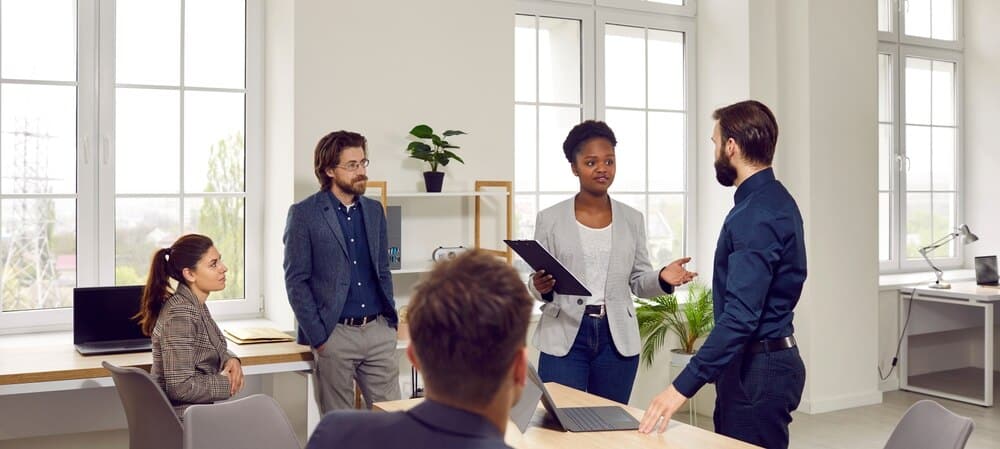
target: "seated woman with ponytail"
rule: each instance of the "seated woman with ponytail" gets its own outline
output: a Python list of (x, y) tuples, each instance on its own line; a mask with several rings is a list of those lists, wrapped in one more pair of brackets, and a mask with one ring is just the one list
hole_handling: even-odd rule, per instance
[[(171, 247), (157, 250), (153, 255), (150, 270), (143, 294), (140, 312), (136, 316), (144, 333), (152, 338), (153, 354), (152, 375), (171, 401), (178, 416), (191, 404), (208, 403), (228, 399), (243, 388), (243, 375), (239, 359), (228, 350), (225, 338), (213, 319), (205, 303), (210, 292), (224, 290), (226, 283), (226, 267), (211, 239), (202, 235), (191, 234), (180, 237)], [(176, 287), (171, 288), (171, 279), (176, 282)]]

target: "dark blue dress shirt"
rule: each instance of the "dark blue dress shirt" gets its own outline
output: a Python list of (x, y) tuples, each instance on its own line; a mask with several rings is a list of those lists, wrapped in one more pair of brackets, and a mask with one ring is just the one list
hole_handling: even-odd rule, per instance
[(355, 201), (354, 205), (349, 209), (338, 200), (331, 192), (329, 196), (333, 204), (347, 247), (348, 256), (351, 262), (351, 277), (348, 295), (340, 318), (357, 318), (382, 313), (384, 303), (379, 287), (378, 275), (371, 257), (369, 243), (360, 201)]
[(743, 352), (747, 344), (764, 339), (782, 338), (793, 335), (793, 310), (799, 299), (807, 273), (803, 223), (797, 204), (782, 184), (776, 180), (772, 169), (768, 168), (753, 175), (741, 184), (735, 194), (735, 205), (726, 218), (718, 240), (714, 263), (713, 292), (715, 327), (696, 355), (672, 384), (685, 397), (691, 397), (706, 383), (714, 382), (734, 357)]

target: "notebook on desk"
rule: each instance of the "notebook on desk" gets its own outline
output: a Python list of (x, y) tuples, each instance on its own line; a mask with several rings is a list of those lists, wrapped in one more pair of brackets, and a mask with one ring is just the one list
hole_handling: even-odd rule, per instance
[(997, 256), (981, 256), (975, 257), (975, 263), (976, 283), (981, 286), (996, 286), (1000, 285), (1000, 276), (998, 273)]
[(227, 328), (223, 331), (227, 338), (238, 344), (246, 344), (284, 342), (294, 341), (293, 337), (285, 333), (273, 328), (251, 327), (245, 328), (235, 328), (233, 329)]
[(140, 307), (143, 285), (131, 286), (97, 287), (74, 288), (73, 327), (74, 346), (80, 354), (89, 355), (151, 351), (151, 339), (143, 334), (140, 326), (132, 317), (138, 313)]

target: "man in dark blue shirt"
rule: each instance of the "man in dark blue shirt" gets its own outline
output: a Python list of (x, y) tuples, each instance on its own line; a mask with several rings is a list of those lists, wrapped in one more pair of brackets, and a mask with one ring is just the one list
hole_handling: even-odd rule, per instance
[(327, 414), (317, 426), (308, 443), (307, 449), (348, 448), (412, 449), (423, 448), (446, 449), (508, 449), (504, 438), (510, 410), (520, 397), (527, 379), (526, 335), (534, 300), (514, 269), (503, 260), (477, 250), (437, 265), (417, 287), (409, 304), (408, 320), (411, 328), (411, 342), (406, 354), (425, 379), (426, 400), (404, 412), (379, 413), (341, 410)]
[(724, 186), (737, 186), (734, 205), (724, 222), (715, 253), (713, 280), (715, 328), (695, 356), (670, 387), (655, 398), (646, 412), (640, 426), (641, 432), (664, 431), (671, 416), (706, 383), (716, 383), (717, 397), (714, 418), (716, 432), (767, 448), (788, 448), (790, 415), (798, 406), (804, 386), (805, 370), (793, 336), (793, 310), (799, 299), (806, 276), (806, 258), (802, 219), (795, 200), (775, 177), (771, 165), (778, 134), (777, 125), (771, 110), (757, 101), (745, 101), (716, 110), (713, 117), (717, 121), (712, 138), (716, 149), (716, 178)]
[(298, 322), (298, 342), (313, 346), (318, 403), (323, 413), (336, 409), (354, 408), (354, 382), (360, 387), (369, 407), (372, 402), (399, 399), (398, 368), (395, 351), (397, 319), (388, 260), (386, 220), (382, 205), (377, 201), (364, 196), (367, 179), (366, 139), (356, 132), (338, 131), (324, 136), (317, 145), (314, 156), (314, 168), (321, 190), (289, 208), (284, 238), (285, 248), (284, 259), (285, 281), (288, 298)]

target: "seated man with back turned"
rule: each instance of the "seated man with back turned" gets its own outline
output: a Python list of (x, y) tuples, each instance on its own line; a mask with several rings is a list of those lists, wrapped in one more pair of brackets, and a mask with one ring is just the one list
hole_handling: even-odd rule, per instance
[(514, 269), (496, 257), (479, 251), (472, 251), (452, 260), (438, 264), (417, 287), (408, 308), (411, 342), (406, 355), (423, 376), (426, 387), (426, 400), (406, 412), (333, 411), (324, 417), (308, 442), (307, 449), (362, 447), (374, 447), (387, 449), (450, 448), (475, 449), (508, 448), (503, 440), (511, 407), (518, 401), (526, 381), (527, 367), (526, 336), (533, 300)]

